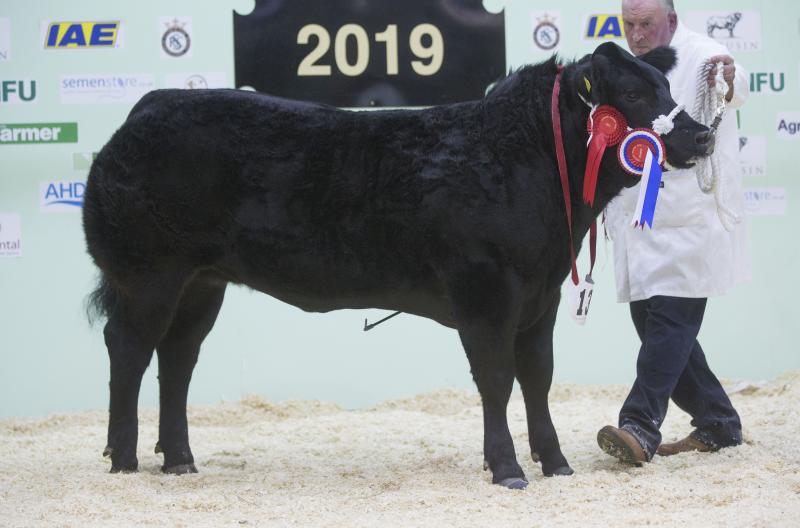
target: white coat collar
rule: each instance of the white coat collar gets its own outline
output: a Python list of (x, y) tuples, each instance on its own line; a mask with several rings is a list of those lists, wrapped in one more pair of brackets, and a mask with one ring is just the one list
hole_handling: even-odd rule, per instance
[(676, 29), (670, 42), (669, 45), (677, 49), (681, 46), (691, 34), (690, 30), (679, 20), (678, 20)]

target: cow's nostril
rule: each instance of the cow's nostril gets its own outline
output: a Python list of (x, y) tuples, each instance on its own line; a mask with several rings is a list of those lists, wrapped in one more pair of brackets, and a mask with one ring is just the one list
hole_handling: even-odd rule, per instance
[(695, 140), (696, 144), (700, 145), (704, 145), (711, 141), (713, 137), (707, 130), (702, 132), (698, 132), (695, 136)]
[(709, 131), (705, 131), (695, 134), (695, 141), (696, 145), (702, 149), (702, 153), (708, 155), (712, 153), (714, 149), (715, 139), (714, 134)]

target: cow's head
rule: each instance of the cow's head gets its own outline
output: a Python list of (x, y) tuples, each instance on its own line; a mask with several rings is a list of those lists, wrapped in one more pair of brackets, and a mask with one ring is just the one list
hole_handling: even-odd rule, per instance
[[(611, 42), (600, 45), (584, 64), (582, 74), (575, 79), (577, 90), (593, 104), (605, 104), (613, 106), (623, 114), (631, 128), (652, 128), (654, 120), (662, 115), (666, 116), (677, 106), (670, 94), (669, 84), (665, 75), (676, 63), (676, 52), (670, 47), (659, 47), (637, 58), (617, 45)], [(714, 139), (708, 128), (692, 119), (685, 111), (680, 111), (674, 119), (674, 129), (662, 136), (666, 149), (666, 160), (668, 165), (677, 168), (690, 168), (697, 158), (708, 155), (713, 151)], [(627, 183), (632, 186), (636, 181)]]

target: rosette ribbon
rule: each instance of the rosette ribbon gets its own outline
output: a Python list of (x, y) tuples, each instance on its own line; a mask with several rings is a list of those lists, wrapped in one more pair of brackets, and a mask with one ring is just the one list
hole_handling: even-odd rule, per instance
[(627, 122), (624, 116), (616, 109), (608, 105), (602, 105), (592, 109), (587, 124), (589, 134), (587, 159), (584, 176), (583, 197), (585, 203), (593, 207), (600, 164), (606, 148), (616, 145), (621, 141), (628, 129)]
[(646, 225), (652, 229), (656, 204), (662, 176), (662, 167), (665, 155), (665, 147), (659, 135), (649, 129), (639, 128), (631, 131), (620, 143), (618, 149), (618, 157), (620, 165), (630, 174), (641, 176), (638, 199), (630, 225), (644, 229)]

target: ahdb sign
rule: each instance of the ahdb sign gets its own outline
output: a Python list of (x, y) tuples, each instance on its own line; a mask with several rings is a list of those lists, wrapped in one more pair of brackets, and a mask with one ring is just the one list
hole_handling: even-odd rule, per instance
[(40, 211), (47, 213), (81, 212), (86, 185), (85, 181), (52, 181), (40, 183)]

